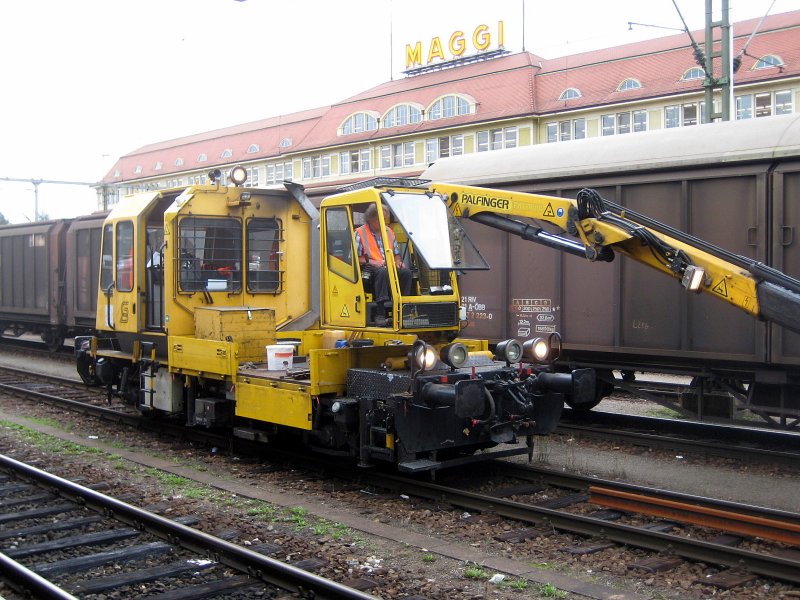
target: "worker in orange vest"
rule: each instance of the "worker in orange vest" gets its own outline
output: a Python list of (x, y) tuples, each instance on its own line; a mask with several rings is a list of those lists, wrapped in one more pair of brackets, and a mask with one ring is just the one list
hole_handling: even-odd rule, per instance
[[(355, 236), (358, 259), (363, 271), (370, 272), (373, 284), (373, 294), (376, 302), (383, 303), (391, 300), (385, 254), (383, 246), (383, 239), (380, 233), (380, 225), (377, 206), (372, 203), (365, 212), (365, 224), (356, 229)], [(383, 210), (384, 221), (387, 225), (385, 229), (388, 242), (391, 246), (400, 284), (401, 294), (405, 296), (411, 294), (412, 286), (412, 275), (410, 270), (404, 266), (400, 252), (392, 229), (388, 227), (389, 219), (389, 210), (384, 205)]]

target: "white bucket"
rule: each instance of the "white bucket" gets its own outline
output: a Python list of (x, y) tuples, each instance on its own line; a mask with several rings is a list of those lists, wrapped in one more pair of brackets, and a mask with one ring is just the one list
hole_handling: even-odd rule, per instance
[(292, 368), (293, 358), (293, 346), (289, 345), (266, 345), (267, 367), (270, 371), (285, 370)]

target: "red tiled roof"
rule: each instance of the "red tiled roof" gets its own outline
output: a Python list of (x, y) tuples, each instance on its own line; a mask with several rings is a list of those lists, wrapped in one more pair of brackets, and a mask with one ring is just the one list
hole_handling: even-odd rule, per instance
[[(702, 80), (679, 81), (685, 70), (696, 65), (686, 35), (681, 34), (547, 60), (525, 52), (463, 66), (385, 82), (335, 104), (148, 145), (121, 157), (103, 181), (109, 183), (160, 176), (219, 165), (278, 157), (283, 153), (313, 150), (463, 125), (527, 115), (538, 115), (700, 90)], [(736, 85), (800, 76), (800, 10), (767, 17), (752, 40), (736, 77)], [(337, 136), (337, 130), (348, 116), (361, 111), (375, 111), (381, 115), (398, 103), (417, 103), (425, 107), (441, 96), (455, 93), (471, 96), (477, 103), (476, 113), (470, 115), (345, 136)], [(736, 55), (760, 21), (755, 19), (733, 24)], [(751, 70), (755, 60), (766, 54), (776, 54), (785, 62), (782, 68)], [(636, 78), (643, 86), (639, 89), (619, 92), (615, 89), (625, 78)], [(583, 97), (562, 102), (557, 98), (568, 87), (579, 88)], [(692, 32), (698, 43), (703, 47), (704, 31)], [(246, 153), (251, 144), (258, 144), (259, 152)], [(291, 138), (290, 147), (280, 148), (280, 141)], [(232, 157), (221, 159), (224, 149), (232, 150)], [(207, 154), (207, 162), (197, 163), (199, 154)], [(183, 166), (175, 166), (176, 158), (184, 158)], [(137, 166), (141, 166), (141, 173), (134, 173)]]

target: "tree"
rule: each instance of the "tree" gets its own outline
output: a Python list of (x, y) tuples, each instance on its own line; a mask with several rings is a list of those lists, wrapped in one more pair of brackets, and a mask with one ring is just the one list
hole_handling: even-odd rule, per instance
[(0, 225), (4, 225), (9, 223), (2, 213), (0, 213)]

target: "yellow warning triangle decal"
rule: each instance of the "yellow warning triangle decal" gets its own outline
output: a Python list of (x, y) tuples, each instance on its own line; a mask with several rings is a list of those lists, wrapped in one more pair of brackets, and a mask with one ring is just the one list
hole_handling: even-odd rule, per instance
[(719, 283), (712, 288), (712, 291), (724, 297), (728, 297), (727, 287), (725, 277)]
[(343, 317), (349, 317), (350, 315), (346, 305), (343, 305), (342, 312), (341, 310), (340, 316)]
[(452, 212), (454, 216), (459, 217), (462, 215), (462, 210), (460, 205), (458, 204), (453, 204), (451, 207)]
[(543, 216), (548, 217), (554, 217), (555, 215), (551, 202), (550, 204), (549, 202), (543, 214)]
[(332, 289), (331, 294), (334, 296), (338, 295), (338, 290), (337, 286), (334, 286)]

